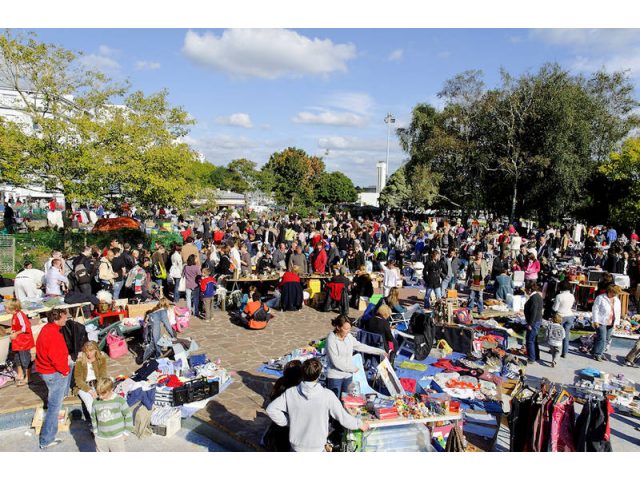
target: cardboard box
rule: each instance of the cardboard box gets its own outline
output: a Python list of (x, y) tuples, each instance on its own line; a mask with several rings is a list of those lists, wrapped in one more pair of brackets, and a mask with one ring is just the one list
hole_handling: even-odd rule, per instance
[(176, 434), (181, 428), (181, 416), (179, 412), (167, 419), (166, 425), (151, 425), (152, 431), (156, 434), (165, 437), (170, 437)]
[(126, 307), (131, 318), (136, 317), (144, 317), (148, 311), (152, 309), (156, 306), (157, 302), (152, 303), (130, 304)]
[[(58, 432), (65, 432), (69, 431), (71, 422), (66, 408), (59, 411), (58, 420)], [(36, 409), (32, 422), (32, 428), (34, 428), (36, 435), (40, 434), (44, 420), (45, 414), (44, 410), (41, 406), (40, 408)]]

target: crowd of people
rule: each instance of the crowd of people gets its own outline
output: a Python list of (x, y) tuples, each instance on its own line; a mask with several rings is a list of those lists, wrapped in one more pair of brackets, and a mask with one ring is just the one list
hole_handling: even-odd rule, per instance
[[(292, 214), (263, 214), (244, 219), (226, 210), (185, 219), (166, 210), (156, 213), (171, 222), (184, 241), (166, 246), (157, 242), (152, 250), (141, 244), (133, 246), (114, 237), (106, 247), (86, 246), (77, 255), (65, 256), (55, 250), (41, 271), (26, 263), (14, 282), (17, 302), (44, 296), (65, 296), (65, 302), (97, 302), (96, 295), (104, 289), (117, 298), (144, 299), (165, 297), (177, 304), (183, 296), (193, 315), (211, 321), (216, 286), (224, 280), (279, 277), (275, 293), (260, 292), (261, 286), (248, 287), (240, 306), (245, 318), (251, 319), (256, 312), (288, 306), (300, 310), (303, 300), (292, 302), (283, 287), (288, 283), (299, 284), (303, 275), (324, 275), (327, 279), (328, 301), (337, 301), (341, 311), (327, 342), (329, 369), (326, 392), (317, 389), (317, 366), (307, 363), (300, 372), (302, 391), (283, 391), (267, 411), (278, 426), (283, 421), (283, 398), (293, 412), (310, 400), (324, 407), (318, 428), (330, 414), (348, 427), (359, 425), (343, 414), (328, 393), (339, 396), (348, 388), (354, 368), (349, 362), (353, 349), (386, 357), (396, 346), (390, 327), (391, 315), (404, 313), (406, 319), (418, 311), (429, 310), (451, 290), (466, 284), (469, 291), (468, 308), (483, 313), (486, 291), (505, 302), (514, 292), (513, 272), (521, 272), (527, 299), (523, 312), (527, 322), (526, 351), (531, 363), (539, 360), (538, 331), (550, 322), (543, 320), (544, 303), (552, 302), (553, 321), (547, 330), (550, 334), (553, 360), (567, 355), (575, 298), (566, 279), (561, 282), (553, 299), (546, 299), (545, 284), (557, 275), (558, 261), (578, 258), (583, 265), (608, 272), (600, 282), (593, 309), (593, 324), (597, 334), (593, 357), (601, 361), (611, 340), (612, 327), (620, 322), (619, 288), (615, 286), (613, 274), (628, 275), (634, 303), (640, 274), (640, 248), (635, 230), (619, 236), (614, 227), (589, 227), (578, 224), (535, 229), (495, 219), (419, 219), (402, 215), (355, 217), (346, 212), (324, 213), (308, 219)], [(95, 346), (87, 346), (75, 367), (76, 390), (91, 413), (95, 400), (110, 400), (109, 387), (99, 382), (104, 373), (104, 361)], [(364, 328), (383, 337), (384, 349), (372, 348), (355, 341), (350, 334), (351, 322), (346, 316), (349, 305), (358, 309), (360, 300), (368, 300), (374, 293), (372, 274), (380, 272), (384, 298)], [(69, 388), (69, 368), (60, 360), (35, 362), (49, 389), (50, 406), (57, 407), (59, 395)], [(398, 286), (410, 278), (425, 288), (424, 300), (407, 308), (400, 301)], [(319, 430), (312, 443), (295, 439), (300, 429), (289, 414), (293, 448), (313, 450), (325, 434)], [(15, 333), (23, 352), (30, 349), (25, 322), (18, 320)], [(30, 360), (19, 360), (19, 379), (27, 380)], [(45, 447), (53, 443), (45, 426), (40, 445)], [(52, 314), (51, 324), (59, 324), (63, 315)], [(633, 366), (636, 357), (630, 352), (626, 362)], [(336, 294), (332, 285), (341, 285), (344, 290)], [(37, 342), (49, 338), (44, 329)], [(121, 423), (126, 426), (128, 416), (123, 413)], [(338, 302), (346, 299), (346, 309)]]

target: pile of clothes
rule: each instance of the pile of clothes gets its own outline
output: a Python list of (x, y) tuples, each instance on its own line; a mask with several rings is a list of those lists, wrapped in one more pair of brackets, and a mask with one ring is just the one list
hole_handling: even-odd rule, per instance
[[(119, 377), (114, 388), (115, 393), (125, 399), (133, 411), (136, 436), (140, 438), (151, 433), (151, 425), (162, 425), (162, 423), (154, 423), (154, 420), (165, 420), (178, 410), (183, 418), (189, 417), (205, 406), (209, 399), (227, 388), (233, 382), (226, 369), (221, 366), (220, 360), (212, 361), (204, 354), (191, 354), (191, 350), (183, 350), (180, 355), (172, 359), (166, 357), (148, 360), (130, 377)], [(180, 389), (186, 387), (199, 387), (199, 390), (184, 390), (189, 393), (181, 394)]]

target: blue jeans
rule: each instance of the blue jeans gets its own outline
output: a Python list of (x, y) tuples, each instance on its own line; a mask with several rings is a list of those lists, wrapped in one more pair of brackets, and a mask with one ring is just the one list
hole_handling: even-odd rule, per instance
[(278, 293), (274, 293), (274, 298), (273, 298), (265, 303), (265, 305), (271, 309), (278, 309), (280, 306), (281, 299), (281, 295)]
[(352, 382), (352, 377), (347, 377), (349, 378), (340, 379), (326, 378), (326, 387), (335, 393), (340, 400), (342, 393), (347, 393), (348, 387)]
[(562, 318), (562, 325), (565, 331), (565, 337), (563, 341), (562, 352), (561, 354), (564, 356), (568, 353), (569, 343), (570, 331), (573, 325), (575, 318), (574, 316), (566, 316)]
[(196, 285), (196, 288), (192, 290), (192, 309), (194, 316), (198, 317), (199, 315), (200, 298), (201, 294), (200, 287)]
[(442, 296), (442, 291), (440, 287), (436, 287), (438, 288), (426, 288), (426, 291), (424, 301), (424, 308), (430, 308), (430, 297), (432, 292), (436, 292), (435, 293), (436, 298), (441, 298)]
[(442, 281), (441, 288), (442, 293), (445, 294), (447, 289), (453, 289), (455, 285), (455, 277), (450, 277), (452, 278), (446, 278)]
[(124, 284), (124, 281), (116, 281), (114, 282), (113, 291), (113, 299), (119, 299), (120, 297), (120, 293)]
[(150, 314), (145, 325), (145, 339), (148, 343), (143, 356), (143, 362), (150, 358), (155, 358), (161, 355), (161, 350), (157, 343), (161, 336), (161, 327), (164, 326), (169, 335), (173, 338), (175, 337), (175, 333), (170, 323), (166, 309), (160, 309)]
[(180, 292), (179, 290), (180, 278), (173, 278), (174, 284), (174, 298), (173, 302), (177, 304), (180, 299)]
[(468, 308), (470, 312), (477, 303), (478, 306), (478, 312), (480, 315), (484, 311), (483, 300), (483, 291), (478, 291), (471, 289), (469, 296)]
[(58, 430), (58, 414), (61, 409), (66, 390), (68, 390), (70, 375), (64, 376), (58, 372), (51, 374), (40, 374), (47, 387), (48, 391), (47, 406), (47, 410), (40, 434), (39, 443), (41, 448), (49, 444), (54, 441)]
[(596, 340), (593, 355), (596, 356), (602, 356), (604, 353), (611, 339), (613, 328), (613, 326), (599, 325), (596, 329)]
[(536, 320), (531, 326), (531, 330), (527, 331), (526, 339), (526, 343), (528, 358), (530, 362), (538, 361), (540, 358), (540, 354), (539, 345), (537, 339), (538, 333), (542, 324), (541, 320)]

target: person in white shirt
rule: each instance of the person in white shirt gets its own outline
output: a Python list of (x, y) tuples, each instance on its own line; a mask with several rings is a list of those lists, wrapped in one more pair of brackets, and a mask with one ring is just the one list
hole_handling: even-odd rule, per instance
[(32, 262), (25, 262), (24, 265), (25, 269), (17, 274), (14, 283), (14, 289), (15, 297), (20, 301), (24, 301), (31, 298), (41, 298), (43, 294), (41, 288), (44, 283), (45, 274), (44, 271), (32, 268)]
[(52, 266), (53, 262), (53, 260), (58, 259), (62, 260), (62, 253), (59, 251), (55, 251), (55, 250), (51, 252), (51, 256), (47, 261), (44, 266), (44, 270), (46, 274)]
[(619, 326), (621, 317), (621, 302), (617, 295), (620, 293), (621, 289), (615, 285), (608, 285), (606, 292), (596, 297), (592, 310), (592, 322), (593, 326), (596, 330), (596, 340), (593, 353), (595, 361), (602, 361), (604, 354), (608, 348), (614, 326)]
[(562, 325), (565, 331), (565, 336), (563, 343), (561, 354), (561, 358), (565, 358), (568, 352), (570, 331), (573, 326), (575, 318), (572, 308), (575, 302), (575, 296), (570, 292), (571, 286), (569, 281), (565, 279), (559, 284), (559, 294), (556, 296), (553, 307), (553, 311), (557, 314), (562, 317)]
[(520, 251), (521, 247), (522, 239), (518, 232), (516, 232), (511, 236), (510, 245), (510, 249), (512, 261), (516, 259)]
[(398, 282), (399, 278), (399, 272), (395, 266), (395, 261), (390, 261), (387, 263), (381, 262), (380, 264), (384, 272), (384, 279), (383, 284), (384, 296), (386, 297), (389, 295), (391, 288), (397, 287)]
[(51, 267), (46, 273), (45, 280), (46, 278), (46, 296), (63, 296), (63, 287), (65, 292), (69, 282), (68, 278), (63, 273), (63, 266), (62, 259), (53, 259)]
[(347, 429), (367, 431), (369, 427), (368, 422), (363, 422), (346, 411), (337, 397), (332, 391), (322, 386), (317, 382), (322, 372), (322, 364), (318, 359), (312, 358), (304, 362), (302, 367), (303, 381), (297, 386), (287, 389), (284, 394), (277, 398), (267, 406), (266, 412), (273, 422), (282, 427), (289, 426), (289, 441), (294, 452), (323, 452), (327, 440), (330, 416)]
[(241, 267), (241, 256), (239, 250), (237, 246), (238, 242), (236, 241), (232, 246), (229, 253), (231, 261), (235, 265), (234, 279), (239, 278)]

